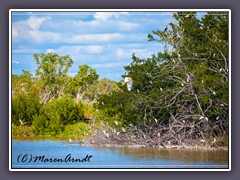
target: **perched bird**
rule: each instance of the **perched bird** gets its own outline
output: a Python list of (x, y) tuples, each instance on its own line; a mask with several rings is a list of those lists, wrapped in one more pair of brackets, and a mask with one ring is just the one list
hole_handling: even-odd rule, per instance
[(168, 25), (167, 25), (164, 30), (165, 33), (168, 29)]
[(208, 118), (203, 116), (200, 116), (199, 120), (203, 120), (204, 119), (206, 121), (208, 121)]

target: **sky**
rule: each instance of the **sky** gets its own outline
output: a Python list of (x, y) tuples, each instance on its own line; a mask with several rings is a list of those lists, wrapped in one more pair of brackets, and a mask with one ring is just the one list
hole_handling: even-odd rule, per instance
[(71, 77), (78, 73), (78, 66), (85, 64), (91, 66), (100, 75), (100, 79), (105, 78), (117, 81), (121, 81), (125, 71), (123, 67), (132, 62), (131, 56), (134, 52), (138, 58), (147, 58), (154, 54), (163, 50), (163, 44), (155, 42), (148, 42), (147, 35), (158, 29), (163, 30), (169, 22), (174, 22), (171, 12), (12, 12), (12, 74), (21, 74), (23, 70), (28, 70), (34, 75), (37, 66), (33, 57), (33, 53), (45, 53), (54, 52), (61, 56), (68, 55), (72, 58), (74, 62), (68, 73)]

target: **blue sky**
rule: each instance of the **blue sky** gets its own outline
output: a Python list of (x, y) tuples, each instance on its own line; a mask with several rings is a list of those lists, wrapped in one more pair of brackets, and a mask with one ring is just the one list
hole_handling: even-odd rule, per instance
[(121, 75), (125, 73), (123, 66), (131, 62), (131, 56), (134, 52), (137, 57), (144, 58), (150, 57), (151, 54), (159, 52), (163, 50), (163, 45), (159, 43), (149, 42), (147, 36), (153, 30), (164, 29), (169, 22), (173, 22), (172, 13), (168, 12), (12, 12), (12, 74), (21, 74), (23, 70), (28, 70), (35, 75), (36, 64), (32, 54), (36, 53), (42, 53), (55, 52), (61, 55), (70, 55), (74, 62), (72, 66), (69, 70), (68, 74), (72, 76), (77, 73), (79, 65), (86, 64), (97, 70), (100, 77), (118, 81), (122, 79)]

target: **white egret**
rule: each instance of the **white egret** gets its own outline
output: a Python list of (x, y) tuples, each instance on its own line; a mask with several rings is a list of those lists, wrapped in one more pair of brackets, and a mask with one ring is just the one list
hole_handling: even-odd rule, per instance
[(190, 82), (190, 77), (187, 73), (187, 82)]
[(164, 91), (163, 90), (160, 86), (160, 91)]
[(125, 128), (122, 127), (122, 131), (125, 132), (126, 132)]
[(208, 118), (203, 116), (200, 116), (199, 120), (203, 120), (204, 119), (206, 121), (208, 121)]
[(128, 92), (129, 91), (131, 91), (133, 82), (131, 77), (125, 77), (124, 81), (127, 85)]
[(220, 116), (218, 116), (217, 115), (216, 120), (219, 120), (220, 118)]
[(17, 61), (12, 60), (13, 63), (19, 64), (19, 62)]
[(208, 89), (214, 94), (212, 95), (216, 95), (216, 92), (214, 91), (210, 88)]
[(27, 122), (23, 122), (20, 118), (19, 120), (22, 126), (23, 125), (29, 123)]
[(214, 137), (214, 139), (211, 143), (213, 144), (216, 143), (216, 139)]
[(182, 88), (184, 85), (182, 82), (181, 84)]
[(118, 122), (116, 121), (113, 122), (115, 123), (113, 124), (118, 125)]

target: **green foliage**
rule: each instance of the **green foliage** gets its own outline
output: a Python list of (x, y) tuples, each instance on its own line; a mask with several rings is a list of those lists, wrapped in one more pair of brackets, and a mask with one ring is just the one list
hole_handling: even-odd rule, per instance
[(228, 14), (222, 14), (219, 15), (208, 13), (201, 20), (197, 19), (195, 12), (179, 12), (173, 15), (177, 23), (169, 23), (167, 31), (156, 30), (148, 36), (150, 41), (162, 42), (165, 48), (163, 52), (146, 59), (137, 58), (133, 53), (131, 64), (124, 67), (127, 73), (122, 77), (131, 77), (133, 81), (132, 91), (128, 91), (125, 85), (119, 83), (119, 89), (109, 94), (105, 94), (99, 97), (96, 106), (109, 117), (105, 119), (110, 122), (114, 117), (121, 121), (126, 125), (137, 125), (142, 128), (151, 126), (155, 124), (163, 121), (167, 123), (172, 113), (173, 114), (190, 121), (194, 120), (195, 117), (205, 116), (213, 122), (216, 121), (216, 116), (220, 116), (223, 119), (228, 120)]
[(85, 137), (90, 133), (87, 128), (87, 124), (83, 122), (79, 122), (77, 123), (76, 123), (72, 125), (66, 125), (64, 129), (63, 135), (65, 136), (63, 137), (70, 138), (83, 139)]
[(21, 118), (22, 122), (27, 123), (26, 125), (31, 125), (33, 120), (34, 115), (38, 115), (41, 107), (41, 105), (37, 96), (31, 95), (26, 95), (20, 94), (13, 97), (12, 98), (12, 123), (16, 125), (20, 125), (20, 120)]
[(70, 94), (77, 99), (77, 101), (81, 99), (82, 100), (93, 100), (94, 96), (94, 95), (93, 91), (89, 91), (90, 87), (95, 83), (97, 82), (99, 76), (96, 71), (97, 70), (90, 68), (92, 67), (85, 65), (81, 65), (83, 66), (79, 66), (79, 70), (78, 72), (71, 80), (68, 87), (66, 88), (65, 92)]
[(34, 115), (33, 122), (31, 128), (32, 128), (32, 132), (36, 135), (43, 135), (48, 131), (47, 127), (48, 129), (48, 121), (46, 115), (42, 114), (43, 115), (35, 116)]
[(53, 126), (62, 125), (72, 124), (75, 122), (79, 122), (77, 121), (83, 120), (83, 106), (82, 102), (80, 102), (76, 103), (71, 97), (60, 97), (62, 98), (55, 99), (51, 101), (44, 106), (44, 112), (49, 120), (50, 121), (50, 125), (53, 124), (55, 125)]
[(54, 53), (49, 53), (47, 54), (34, 54), (34, 58), (36, 61), (37, 67), (36, 71), (36, 75), (40, 80), (39, 85), (41, 85), (41, 88), (44, 94), (43, 98), (42, 98), (44, 103), (48, 102), (51, 98), (56, 98), (62, 95), (64, 89), (66, 84), (66, 80), (68, 76), (66, 75), (73, 62), (73, 61), (68, 55), (64, 56), (59, 56), (58, 54)]

